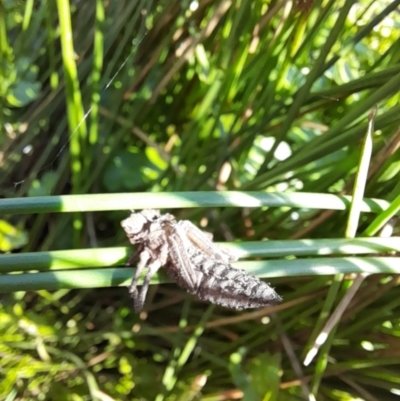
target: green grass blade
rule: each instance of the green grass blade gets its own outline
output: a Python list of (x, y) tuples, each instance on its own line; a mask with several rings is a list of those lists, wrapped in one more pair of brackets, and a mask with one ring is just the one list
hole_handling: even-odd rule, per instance
[[(131, 193), (109, 194), (51, 196), (47, 197), (0, 199), (0, 213), (5, 214), (32, 213), (70, 212), (85, 211), (120, 210), (142, 209), (210, 207), (245, 207), (254, 208), (263, 206), (276, 207), (281, 207), (285, 206), (312, 209), (345, 210), (351, 205), (351, 197), (339, 195), (294, 192), (290, 193), (242, 192), (230, 191), (226, 192), (199, 192), (143, 193)], [(386, 209), (390, 203), (383, 200), (375, 199), (364, 199), (361, 206), (363, 212), (380, 212)]]
[[(398, 257), (348, 257), (346, 258), (315, 258), (309, 259), (260, 261), (236, 262), (231, 265), (245, 270), (250, 274), (260, 277), (274, 278), (279, 277), (328, 275), (354, 273), (387, 274), (400, 274), (400, 265)], [(124, 268), (110, 268), (98, 269), (94, 268), (67, 270), (56, 270), (48, 272), (12, 274), (6, 274), (1, 277), (0, 292), (26, 291), (31, 290), (73, 288), (91, 288), (122, 285), (129, 285), (135, 269), (123, 267)], [(151, 283), (161, 283), (170, 282), (164, 275), (157, 275)]]

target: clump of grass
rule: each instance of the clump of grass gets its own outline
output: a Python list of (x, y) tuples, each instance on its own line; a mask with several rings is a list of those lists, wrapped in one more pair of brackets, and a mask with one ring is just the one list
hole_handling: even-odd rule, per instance
[[(1, 66), (0, 73), (1, 124), (0, 149), (0, 249), (8, 254), (0, 256), (0, 290), (6, 294), (0, 307), (0, 395), (7, 400), (26, 399), (150, 399), (205, 400), (246, 399), (389, 400), (398, 398), (397, 318), (399, 305), (397, 294), (399, 242), (394, 228), (388, 237), (377, 237), (378, 230), (392, 222), (398, 212), (399, 184), (397, 177), (400, 109), (398, 103), (400, 72), (397, 51), (398, 2), (233, 2), (229, 1), (169, 2), (32, 2), (6, 2), (0, 17)], [(146, 312), (134, 316), (127, 290), (107, 287), (127, 284), (133, 271), (122, 266), (130, 251), (119, 224), (129, 208), (164, 207), (214, 233), (216, 240), (235, 248), (242, 256), (241, 266), (271, 281), (285, 300), (275, 308), (237, 313), (205, 305), (189, 297), (160, 275), (152, 286)], [(353, 284), (356, 273), (380, 273), (367, 276), (340, 315), (340, 321), (330, 329), (315, 361), (308, 366), (301, 364), (323, 328)], [(361, 163), (369, 112), (377, 104), (374, 130), (369, 131), (370, 154), (366, 164)], [(360, 197), (348, 198), (360, 173), (365, 173)]]

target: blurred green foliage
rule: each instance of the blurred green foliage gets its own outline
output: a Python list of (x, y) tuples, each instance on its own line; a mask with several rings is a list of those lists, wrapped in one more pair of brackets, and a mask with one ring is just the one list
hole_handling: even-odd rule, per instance
[[(0, 6), (0, 198), (70, 194), (236, 190), (243, 191), (334, 193), (351, 194), (371, 107), (378, 105), (366, 196), (394, 201), (400, 192), (399, 171), (400, 1), (270, 0), (92, 1), (59, 0), (55, 2), (5, 0)], [(398, 278), (394, 275), (369, 277), (355, 296), (316, 362), (306, 368), (300, 364), (322, 326), (353, 281), (349, 278), (333, 286), (337, 292), (330, 299), (332, 278), (316, 274), (312, 277), (290, 277), (273, 281), (286, 302), (271, 315), (271, 310), (239, 314), (201, 304), (172, 285), (152, 286), (147, 311), (135, 316), (127, 291), (117, 288), (22, 292), (0, 296), (0, 399), (12, 400), (231, 400), (396, 400), (400, 394), (399, 315)], [(342, 238), (348, 214), (315, 209), (311, 207), (294, 210), (284, 207), (177, 211), (178, 218), (189, 218), (223, 241), (301, 238)], [(120, 212), (91, 214), (83, 213), (7, 216), (0, 219), (0, 250), (30, 252), (64, 249), (116, 246), (127, 242), (118, 222), (126, 215)], [(366, 229), (374, 217), (361, 215), (360, 232)]]

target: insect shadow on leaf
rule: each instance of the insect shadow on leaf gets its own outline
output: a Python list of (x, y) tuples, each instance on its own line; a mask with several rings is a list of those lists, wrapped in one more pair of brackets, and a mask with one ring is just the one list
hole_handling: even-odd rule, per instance
[[(131, 265), (138, 256), (139, 260), (129, 291), (134, 301), (134, 308), (136, 312), (142, 311), (151, 279), (161, 267), (165, 268), (169, 276), (179, 285), (202, 300), (233, 309), (240, 310), (271, 305), (281, 301), (281, 297), (269, 285), (258, 278), (230, 265), (237, 258), (228, 251), (213, 243), (209, 236), (187, 220), (177, 222), (171, 214), (162, 214), (157, 210), (148, 209), (132, 214), (121, 222), (130, 242), (138, 245), (138, 249), (129, 259), (127, 264)], [(140, 291), (137, 288), (138, 280), (146, 265), (148, 269)]]

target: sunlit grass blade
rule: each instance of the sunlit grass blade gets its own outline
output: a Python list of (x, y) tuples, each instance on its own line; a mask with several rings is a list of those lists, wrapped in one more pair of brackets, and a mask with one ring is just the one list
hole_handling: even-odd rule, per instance
[[(354, 184), (352, 201), (346, 227), (345, 238), (354, 238), (356, 234), (359, 222), (361, 211), (361, 204), (364, 194), (367, 181), (369, 167), (371, 159), (373, 142), (372, 137), (374, 129), (374, 120), (376, 112), (376, 107), (370, 112), (368, 126), (361, 153), (360, 161)], [(324, 348), (324, 353), (329, 353), (329, 344), (332, 344), (334, 333), (336, 332), (335, 327), (341, 319), (342, 315), (364, 280), (367, 274), (364, 273), (357, 276), (350, 286), (338, 305), (325, 324), (323, 328), (316, 338), (313, 345), (305, 357), (304, 363), (307, 367), (316, 355), (321, 346), (327, 342)], [(313, 380), (313, 393), (315, 397), (327, 362), (328, 355), (321, 355), (317, 364), (317, 368)], [(335, 298), (339, 290), (339, 286), (344, 279), (344, 275), (342, 274), (335, 277), (334, 281), (337, 285), (332, 288), (333, 296)], [(322, 313), (326, 314), (328, 310), (328, 305), (332, 305), (332, 300), (327, 299), (323, 311), (320, 316), (321, 318)]]
[[(263, 206), (276, 207), (289, 207), (312, 209), (345, 210), (351, 205), (351, 197), (339, 195), (295, 192), (291, 193), (239, 192), (235, 191), (205, 192), (199, 191), (195, 192), (146, 193), (95, 194), (91, 195), (70, 195), (58, 196), (4, 199), (0, 199), (0, 213), (5, 214), (65, 212), (88, 211), (119, 210), (146, 209), (151, 208), (160, 209), (169, 208), (173, 209), (180, 208), (209, 207), (242, 207), (255, 208)], [(380, 212), (386, 209), (389, 204), (386, 200), (372, 199), (362, 199), (362, 212)]]

